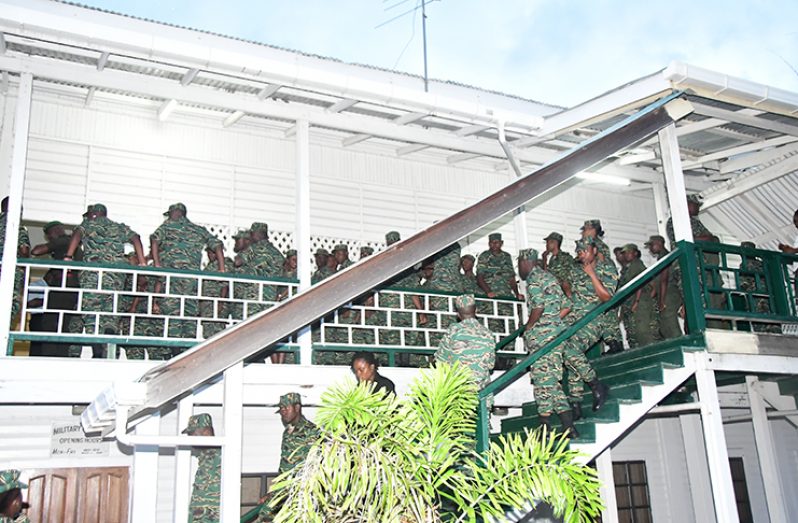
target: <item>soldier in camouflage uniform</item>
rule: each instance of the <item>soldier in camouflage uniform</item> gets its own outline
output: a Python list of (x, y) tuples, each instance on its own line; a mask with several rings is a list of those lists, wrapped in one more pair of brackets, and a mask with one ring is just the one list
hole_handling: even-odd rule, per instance
[[(293, 392), (280, 396), (278, 413), (285, 428), (283, 434), (281, 448), (281, 458), (278, 473), (283, 474), (291, 471), (303, 464), (310, 449), (320, 439), (320, 430), (302, 415), (302, 406), (300, 394)], [(271, 506), (269, 502), (271, 497), (268, 493), (260, 512), (258, 522), (265, 522), (273, 521), (274, 515), (280, 508)]]
[[(130, 335), (163, 338), (165, 323), (164, 319), (143, 317), (123, 316), (120, 320), (120, 334), (124, 336)], [(136, 346), (125, 347), (127, 359), (138, 360), (144, 360), (146, 354), (150, 360), (166, 360), (171, 358), (172, 352), (171, 348), (160, 346)], [(120, 310), (133, 314), (151, 315), (148, 305), (152, 299), (138, 294), (120, 296)], [(131, 273), (126, 275), (125, 289), (131, 289), (139, 293), (154, 293), (156, 284), (153, 276), (135, 275)], [(137, 266), (137, 258), (134, 252), (128, 255), (128, 263), (133, 266)]]
[(462, 292), (469, 294), (478, 295), (482, 294), (482, 289), (478, 286), (476, 276), (474, 272), (474, 266), (476, 260), (474, 256), (470, 254), (466, 254), (460, 258), (460, 269), (462, 270), (461, 279), (461, 284)]
[[(220, 320), (226, 317), (227, 308), (226, 303), (222, 301), (202, 300), (200, 303), (200, 315), (204, 318), (218, 318), (213, 321), (202, 321), (203, 335), (206, 339), (222, 331), (227, 327), (227, 323)], [(227, 282), (223, 280), (203, 280), (201, 288), (201, 295), (205, 297), (218, 298), (227, 298), (229, 294), (229, 287)], [(206, 249), (208, 262), (202, 271), (213, 274), (223, 274), (218, 271), (217, 252), (215, 249)], [(230, 267), (234, 267), (234, 261), (230, 258), (225, 256), (224, 261), (225, 268)]]
[[(642, 347), (660, 341), (658, 315), (656, 298), (656, 280), (653, 280), (638, 289), (636, 293), (629, 297), (622, 303), (620, 312), (625, 328), (630, 348)], [(622, 269), (618, 283), (618, 290), (647, 269), (640, 258), (640, 251), (636, 245), (631, 243), (623, 246), (622, 251), (626, 264)]]
[[(542, 269), (538, 263), (538, 252), (533, 249), (525, 249), (519, 252), (518, 263), (518, 273), (525, 282), (527, 307), (529, 314), (524, 335), (524, 340), (527, 351), (533, 353), (542, 349), (562, 331), (566, 326), (562, 319), (569, 311), (570, 304), (555, 276), (551, 273)], [(557, 413), (561, 420), (563, 428), (572, 439), (579, 436), (573, 424), (574, 418), (572, 409), (562, 389), (563, 366), (566, 353), (573, 360), (569, 365), (569, 371), (576, 373), (591, 368), (585, 357), (572, 340), (568, 340), (540, 358), (529, 370), (541, 425), (551, 430), (550, 417), (552, 413)], [(583, 379), (595, 379), (595, 373), (585, 372)]]
[[(581, 230), (583, 239), (591, 238), (597, 249), (598, 257), (599, 261), (610, 265), (617, 272), (608, 246), (602, 239), (605, 233), (599, 219), (585, 220)], [(620, 329), (620, 319), (617, 311), (609, 311), (605, 314), (604, 321), (605, 330), (602, 334), (602, 338), (610, 348), (611, 353), (621, 352), (624, 348), (623, 343), (623, 338)]]
[[(267, 278), (281, 277), (285, 259), (280, 252), (268, 239), (268, 225), (261, 222), (254, 222), (250, 228), (251, 242), (249, 248), (239, 253), (235, 260), (235, 266), (241, 268), (243, 273), (261, 278)], [(262, 300), (268, 302), (275, 302), (277, 297), (277, 287), (273, 285), (262, 285)], [(271, 307), (273, 303), (262, 305), (256, 305), (248, 308), (249, 316)]]
[[(219, 272), (225, 272), (223, 244), (205, 228), (193, 223), (186, 217), (186, 206), (180, 202), (171, 205), (164, 214), (168, 219), (150, 236), (151, 253), (155, 267), (174, 269), (200, 271), (204, 249), (214, 250)], [(199, 317), (198, 299), (198, 281), (196, 277), (171, 277), (167, 293), (173, 296), (189, 296), (193, 298), (184, 298), (182, 307), (184, 317)], [(189, 320), (169, 319), (168, 335), (171, 338), (194, 338), (198, 337), (197, 322)], [(159, 304), (161, 313), (168, 316), (181, 314), (181, 302), (179, 298), (163, 298)]]
[[(420, 287), (420, 275), (416, 267), (411, 267), (400, 273), (387, 282), (383, 288), (405, 290)], [(400, 331), (392, 331), (396, 334), (390, 334), (387, 338), (396, 340), (396, 345), (411, 346), (420, 346), (423, 342), (423, 337), (419, 331), (411, 330), (404, 330), (404, 334)], [(391, 326), (409, 328), (413, 326), (413, 313), (401, 311), (389, 311), (388, 316)], [(402, 305), (402, 295), (391, 292), (380, 292), (378, 306), (390, 309), (399, 309)], [(404, 309), (412, 309), (423, 310), (423, 304), (417, 295), (404, 294)], [(400, 241), (400, 234), (396, 231), (389, 231), (385, 236), (387, 245), (390, 246)], [(417, 325), (424, 326), (428, 321), (427, 315), (421, 312), (416, 315)], [(399, 365), (406, 366), (411, 363), (407, 354), (400, 354), (397, 361)]]
[[(12, 323), (19, 312), (21, 305), (23, 282), (25, 277), (23, 268), (17, 268), (15, 272), (14, 285), (14, 292), (10, 319)], [(24, 226), (20, 225), (18, 230), (17, 251), (17, 257), (27, 258), (30, 254), (30, 241), (28, 231)], [(8, 197), (5, 197), (0, 204), (0, 260), (3, 255), (8, 213)]]
[(476, 317), (476, 300), (472, 294), (456, 296), (454, 303), (460, 321), (451, 325), (441, 340), (435, 353), (435, 361), (453, 364), (457, 362), (469, 369), (473, 375), (473, 380), (478, 389), (484, 388), (490, 381), (490, 377), (496, 361), (495, 347), (496, 343), (492, 333)]
[[(425, 283), (424, 287), (432, 291), (443, 291), (451, 293), (464, 293), (462, 276), (459, 271), (461, 249), (459, 243), (455, 243), (435, 254), (430, 261), (433, 267), (430, 280)], [(449, 312), (449, 299), (441, 297), (429, 297), (430, 310)], [(447, 329), (456, 319), (453, 315), (445, 314), (440, 316), (441, 321), (438, 328)], [(430, 345), (438, 345), (437, 336), (435, 340), (430, 340)]]
[(566, 296), (570, 299), (571, 293), (571, 287), (569, 279), (571, 272), (577, 264), (571, 255), (561, 249), (563, 237), (559, 232), (551, 232), (544, 240), (546, 243), (546, 249), (542, 255), (542, 268), (553, 274), (562, 288)]
[(332, 254), (337, 264), (336, 268), (336, 272), (342, 271), (354, 263), (349, 257), (348, 246), (345, 244), (336, 244), (333, 250)]
[[(762, 260), (755, 256), (744, 254), (742, 258), (741, 268), (739, 281), (741, 290), (759, 295), (768, 295), (769, 293)], [(764, 315), (771, 314), (769, 298), (765, 296), (752, 296), (753, 308), (754, 312)], [(752, 327), (755, 332), (781, 333), (781, 328), (776, 324), (768, 323), (752, 322)], [(741, 247), (745, 249), (756, 249), (756, 245), (751, 241), (741, 242)], [(745, 310), (751, 310), (749, 301)]]
[(311, 282), (314, 285), (334, 274), (334, 270), (331, 270), (328, 266), (328, 261), (331, 256), (329, 252), (326, 249), (318, 248), (314, 255), (315, 262), (317, 269), (312, 275)]
[[(297, 274), (298, 264), (297, 251), (294, 249), (289, 249), (285, 255), (285, 260), (281, 277), (294, 280), (298, 280), (298, 272)], [(290, 288), (286, 286), (280, 286), (278, 292), (277, 301), (285, 300), (290, 294)]]
[[(233, 282), (233, 298), (236, 300), (258, 301), (258, 285), (256, 284), (241, 282)], [(234, 234), (234, 254), (239, 255), (249, 249), (251, 242), (251, 238), (249, 229), (243, 229)], [(235, 320), (243, 320), (246, 316), (246, 312), (252, 304), (247, 302), (235, 301), (229, 305), (229, 310), (228, 314)], [(229, 272), (235, 275), (242, 276), (253, 276), (246, 272), (246, 268), (242, 266), (236, 266), (234, 261), (229, 268)]]
[(360, 260), (361, 260), (374, 254), (374, 250), (372, 247), (368, 246), (362, 246), (360, 249)]
[[(123, 223), (117, 223), (107, 218), (107, 207), (102, 204), (94, 204), (87, 220), (75, 229), (64, 260), (71, 260), (78, 246), (82, 245), (84, 261), (90, 263), (121, 265), (127, 265), (124, 249), (125, 244), (129, 243), (133, 245), (139, 266), (146, 266), (142, 244), (139, 235)], [(98, 317), (92, 314), (85, 314), (83, 320), (83, 325), (88, 333), (94, 333), (96, 327), (98, 334), (117, 333), (119, 317), (112, 315), (102, 315)], [(114, 298), (113, 293), (105, 294), (85, 293), (83, 296), (82, 309), (87, 312), (113, 312)], [(109, 291), (124, 291), (125, 274), (116, 272), (103, 274), (101, 289)], [(100, 288), (98, 271), (82, 271), (80, 275), (80, 286), (85, 289), (96, 289)]]
[(491, 233), (489, 237), (489, 250), (482, 252), (477, 259), (477, 282), (479, 286), (488, 297), (493, 298), (500, 297), (505, 298), (512, 297), (519, 298), (515, 272), (511, 256), (502, 250), (503, 242), (501, 233)]
[[(565, 318), (568, 323), (572, 324), (601, 303), (610, 300), (617, 286), (618, 274), (613, 264), (599, 260), (598, 251), (593, 238), (587, 237), (576, 242), (576, 250), (579, 263), (575, 268), (571, 276), (572, 288), (572, 300), (571, 311)], [(571, 367), (569, 364), (569, 395), (576, 419), (581, 418), (581, 402), (583, 394), (582, 382), (587, 381), (593, 393), (593, 410), (599, 410), (606, 399), (609, 389), (595, 378), (595, 373), (584, 368), (576, 372), (570, 372)], [(577, 347), (583, 352), (599, 342), (606, 329), (607, 314), (595, 319), (571, 337)]]
[[(201, 450), (194, 450), (195, 454), (198, 458), (198, 466), (195, 475), (189, 509), (189, 523), (218, 523), (220, 519), (221, 450), (220, 448), (208, 447), (201, 447)], [(214, 431), (210, 414), (203, 413), (191, 416), (187, 428), (182, 432), (191, 436), (214, 436)]]
[[(681, 295), (676, 280), (676, 272), (674, 266), (669, 266), (662, 271), (656, 280), (656, 294), (658, 314), (658, 323), (660, 336), (664, 339), (670, 339), (682, 336), (682, 332), (678, 319), (678, 312), (681, 305)], [(659, 235), (654, 235), (644, 244), (658, 261), (669, 253), (665, 246), (665, 238)]]
[(20, 476), (20, 470), (8, 469), (0, 471), (0, 500), (3, 502), (0, 505), (0, 523), (29, 523), (28, 516), (22, 513), (26, 506), (23, 500), (22, 489), (26, 489), (27, 485), (19, 480)]

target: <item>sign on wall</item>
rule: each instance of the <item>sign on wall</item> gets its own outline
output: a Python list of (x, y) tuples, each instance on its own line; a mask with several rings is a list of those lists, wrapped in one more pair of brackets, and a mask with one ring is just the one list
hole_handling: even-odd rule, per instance
[(51, 457), (88, 457), (107, 456), (109, 453), (109, 442), (104, 440), (100, 437), (86, 437), (82, 430), (80, 423), (67, 423), (55, 423), (52, 425), (51, 438)]

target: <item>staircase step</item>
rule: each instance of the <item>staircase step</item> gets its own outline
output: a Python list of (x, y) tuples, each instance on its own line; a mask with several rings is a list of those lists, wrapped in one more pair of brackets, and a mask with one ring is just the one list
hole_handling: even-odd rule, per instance
[(664, 381), (664, 368), (669, 367), (669, 364), (662, 364), (658, 363), (640, 368), (636, 368), (620, 371), (618, 373), (606, 376), (600, 374), (599, 378), (603, 383), (611, 387), (635, 383), (650, 384), (648, 385), (662, 384)]
[(621, 353), (607, 356), (603, 356), (590, 362), (597, 373), (613, 373), (620, 368), (630, 368), (647, 366), (659, 362), (665, 362), (680, 366), (684, 366), (684, 349), (681, 347), (668, 347), (659, 349), (645, 348), (631, 350)]
[[(620, 405), (619, 401), (612, 398), (608, 399), (598, 412), (592, 412), (592, 398), (586, 398), (583, 402), (583, 420), (588, 420), (603, 423), (610, 423), (619, 421), (620, 412)], [(536, 402), (531, 402), (524, 405), (521, 417), (528, 418), (538, 417), (538, 412)], [(516, 418), (507, 418), (511, 420)]]
[[(522, 432), (526, 427), (533, 431), (539, 427), (539, 419), (536, 415), (531, 417), (520, 417), (508, 419), (502, 421), (502, 433)], [(579, 438), (572, 440), (572, 443), (594, 443), (596, 435), (595, 422), (582, 420), (573, 423), (579, 433)], [(551, 422), (552, 428), (556, 430), (561, 430), (561, 424), (558, 416), (551, 416)]]
[(663, 352), (647, 355), (628, 361), (619, 361), (609, 365), (593, 366), (602, 381), (616, 375), (633, 373), (640, 369), (657, 365), (661, 365), (664, 368), (680, 368), (684, 366), (684, 354), (681, 349), (673, 349), (667, 352)]

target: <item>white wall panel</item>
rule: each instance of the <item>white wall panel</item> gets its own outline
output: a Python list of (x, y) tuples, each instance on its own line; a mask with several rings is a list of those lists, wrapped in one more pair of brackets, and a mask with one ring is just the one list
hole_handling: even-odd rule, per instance
[(24, 189), (24, 215), (26, 219), (45, 221), (56, 219), (73, 224), (77, 215), (78, 220), (85, 209), (86, 188), (89, 157), (89, 146), (62, 142), (53, 142), (33, 138), (29, 141), (26, 177)]

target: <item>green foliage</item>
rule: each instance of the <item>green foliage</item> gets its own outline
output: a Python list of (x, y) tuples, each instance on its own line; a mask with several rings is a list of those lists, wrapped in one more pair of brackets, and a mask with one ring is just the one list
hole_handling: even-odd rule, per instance
[(274, 485), (273, 506), (282, 506), (274, 521), (289, 523), (433, 523), (443, 521), (471, 522), (490, 517), (501, 518), (508, 509), (528, 506), (534, 500), (548, 502), (567, 523), (593, 521), (601, 509), (595, 470), (576, 464), (577, 452), (568, 448), (566, 439), (536, 432), (509, 436), (492, 445), (483, 457), (474, 452), (474, 439), (477, 392), (469, 370), (459, 365), (439, 365), (422, 372), (403, 401), (361, 385), (347, 384), (334, 386), (322, 395), (322, 405), (316, 420), (323, 433), (321, 440), (311, 450), (303, 466), (279, 477)]

